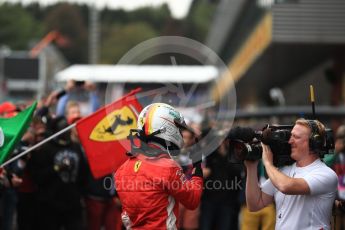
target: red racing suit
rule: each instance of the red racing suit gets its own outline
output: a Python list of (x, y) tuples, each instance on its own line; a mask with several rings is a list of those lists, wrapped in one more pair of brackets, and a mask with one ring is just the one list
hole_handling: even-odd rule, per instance
[(118, 169), (115, 175), (115, 184), (117, 192), (122, 203), (122, 220), (126, 229), (177, 229), (178, 205), (180, 201), (187, 209), (195, 209), (199, 205), (203, 187), (203, 177), (194, 176), (189, 180), (186, 179), (180, 166), (166, 154), (163, 154), (158, 157), (151, 158), (140, 154), (135, 157), (131, 157)]

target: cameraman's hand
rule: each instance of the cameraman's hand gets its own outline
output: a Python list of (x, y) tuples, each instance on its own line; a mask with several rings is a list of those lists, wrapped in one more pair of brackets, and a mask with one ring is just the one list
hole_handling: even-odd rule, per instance
[(265, 166), (269, 165), (273, 165), (273, 154), (269, 146), (262, 143), (261, 142), (262, 150), (262, 159), (263, 163)]

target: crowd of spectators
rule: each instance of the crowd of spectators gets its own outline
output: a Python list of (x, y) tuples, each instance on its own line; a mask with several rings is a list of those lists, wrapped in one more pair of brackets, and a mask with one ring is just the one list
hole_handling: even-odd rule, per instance
[[(97, 179), (93, 178), (84, 152), (74, 129), (59, 136), (12, 163), (1, 171), (0, 175), (1, 189), (0, 193), (1, 199), (1, 229), (7, 230), (16, 229), (22, 230), (39, 229), (91, 229), (119, 230), (123, 228), (121, 221), (121, 204), (117, 196), (115, 188), (110, 189), (105, 184), (105, 178), (114, 178), (110, 175)], [(245, 170), (243, 165), (236, 165), (228, 163), (229, 142), (226, 138), (220, 142), (218, 148), (211, 154), (203, 159), (204, 189), (200, 206), (195, 210), (189, 210), (181, 205), (180, 210), (179, 222), (180, 229), (188, 230), (195, 229), (222, 229), (226, 230), (235, 229), (274, 229), (275, 221), (275, 209), (273, 204), (258, 212), (249, 212), (245, 204)], [(30, 126), (12, 155), (17, 154), (43, 140), (52, 134), (66, 127), (100, 108), (100, 103), (95, 84), (86, 82), (81, 86), (70, 80), (63, 90), (55, 91), (44, 99), (40, 101)], [(345, 126), (341, 126), (336, 133), (335, 143), (336, 153), (330, 166), (334, 169), (338, 176), (339, 182), (337, 199), (345, 200)], [(7, 118), (14, 116), (23, 109), (26, 105), (17, 106), (8, 102), (0, 105), (0, 116)], [(345, 229), (344, 209), (339, 205), (335, 205), (333, 224), (337, 229)], [(191, 166), (187, 166), (190, 158), (182, 151), (177, 160), (182, 166), (187, 178), (191, 175)], [(185, 129), (183, 136), (186, 148), (193, 145), (194, 134)], [(75, 92), (82, 89), (87, 95), (87, 103), (80, 103), (75, 96)], [(267, 177), (263, 165), (259, 164), (257, 177), (263, 180)]]

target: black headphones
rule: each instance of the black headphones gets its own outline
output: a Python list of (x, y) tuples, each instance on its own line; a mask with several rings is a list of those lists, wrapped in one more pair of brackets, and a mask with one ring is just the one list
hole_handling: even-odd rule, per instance
[(324, 145), (324, 138), (320, 135), (320, 131), (317, 124), (316, 120), (307, 120), (309, 126), (311, 130), (311, 134), (309, 138), (309, 148), (314, 152), (319, 154), (322, 150)]

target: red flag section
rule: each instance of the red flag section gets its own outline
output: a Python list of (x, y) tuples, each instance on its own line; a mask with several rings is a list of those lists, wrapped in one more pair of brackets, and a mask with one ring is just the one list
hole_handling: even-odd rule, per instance
[(104, 107), (87, 117), (77, 122), (76, 127), (80, 141), (86, 153), (92, 174), (96, 179), (109, 174), (115, 172), (119, 166), (125, 162), (128, 158), (125, 153), (130, 150), (130, 144), (127, 138), (130, 129), (137, 128), (137, 118), (142, 108), (142, 107), (134, 95), (141, 90), (137, 89), (132, 91), (118, 100)]

